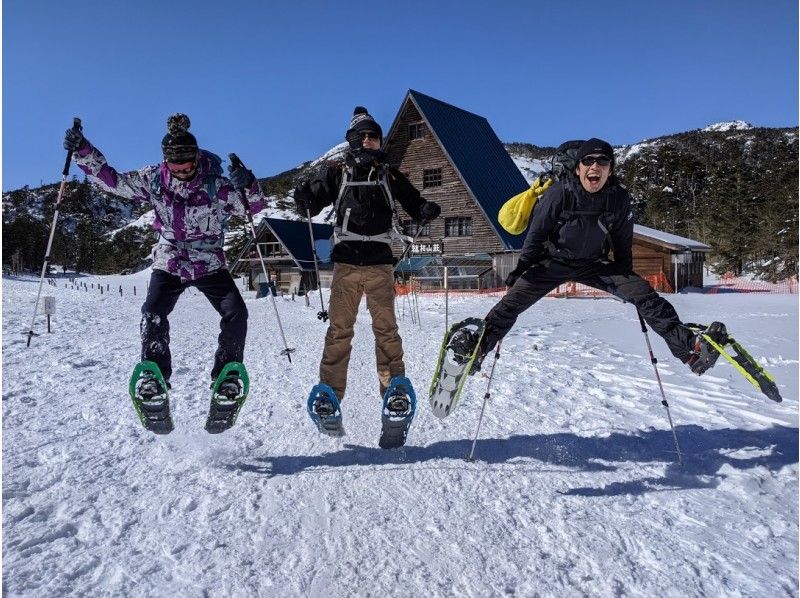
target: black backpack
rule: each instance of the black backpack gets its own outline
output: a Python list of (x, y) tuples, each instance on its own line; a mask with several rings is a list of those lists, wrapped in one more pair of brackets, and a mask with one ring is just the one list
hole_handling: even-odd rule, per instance
[(559, 145), (551, 160), (551, 168), (549, 174), (560, 180), (573, 173), (577, 164), (576, 155), (579, 148), (584, 142), (584, 140), (570, 140)]

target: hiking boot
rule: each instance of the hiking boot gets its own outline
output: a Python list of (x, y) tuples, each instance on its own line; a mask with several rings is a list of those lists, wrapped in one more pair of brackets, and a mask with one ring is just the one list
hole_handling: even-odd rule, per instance
[(144, 400), (150, 400), (164, 394), (159, 383), (156, 378), (147, 376), (140, 384), (137, 393), (140, 398)]
[(221, 382), (219, 387), (217, 390), (217, 394), (222, 395), (231, 400), (235, 400), (241, 393), (242, 388), (237, 378), (227, 378)]
[(396, 415), (405, 415), (409, 411), (411, 403), (405, 394), (399, 394), (389, 398), (387, 405), (387, 409)]
[(720, 322), (714, 322), (704, 329), (701, 328), (695, 335), (692, 342), (692, 351), (686, 363), (696, 375), (701, 375), (714, 366), (719, 356), (719, 351), (712, 346), (704, 336), (705, 334), (709, 337), (716, 343), (723, 346), (727, 343), (728, 337), (726, 328), (724, 324)]
[(468, 375), (473, 375), (479, 372), (485, 358), (497, 344), (497, 339), (493, 334), (486, 330), (481, 340), (480, 345), (471, 369)]
[(333, 415), (337, 412), (334, 403), (325, 395), (320, 395), (315, 400), (313, 404), (313, 410), (316, 415), (322, 417), (328, 417)]
[(448, 346), (453, 352), (453, 360), (459, 365), (465, 364), (470, 358), (478, 342), (478, 332), (465, 328), (461, 328), (454, 333), (449, 342)]

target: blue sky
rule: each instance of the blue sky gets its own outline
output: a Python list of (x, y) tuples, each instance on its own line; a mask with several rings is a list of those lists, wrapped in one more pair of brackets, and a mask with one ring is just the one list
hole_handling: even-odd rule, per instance
[(488, 118), (501, 140), (553, 145), (570, 138), (600, 136), (616, 145), (702, 127), (717, 121), (743, 119), (757, 126), (781, 127), (798, 125), (798, 8), (796, 0), (632, 1), (456, 1), (352, 2), (299, 0), (285, 1), (101, 1), (7, 0), (3, 4), (3, 190), (58, 181), (63, 163), (62, 137), (75, 115), (83, 118), (85, 134), (120, 171), (158, 162), (167, 117), (177, 111), (188, 113), (200, 145), (223, 156), (235, 151), (259, 177), (275, 174), (314, 158), (341, 141), (354, 105), (364, 104), (387, 131), (409, 87)]

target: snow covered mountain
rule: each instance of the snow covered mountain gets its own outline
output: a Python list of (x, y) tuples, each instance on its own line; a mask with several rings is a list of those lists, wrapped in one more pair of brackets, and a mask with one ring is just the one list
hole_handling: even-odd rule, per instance
[[(637, 202), (635, 207), (640, 224), (701, 241), (719, 250), (713, 257), (720, 272), (748, 269), (770, 280), (779, 280), (797, 273), (797, 128), (781, 129), (756, 128), (740, 120), (711, 125), (705, 129), (665, 136), (615, 148), (618, 172)], [(141, 266), (149, 251), (151, 215), (122, 205), (117, 199), (88, 184), (74, 181), (69, 184), (55, 250), (57, 260), (94, 272), (115, 272)], [(22, 261), (34, 270), (40, 263), (57, 186), (51, 185), (38, 188), (17, 190), (3, 195), (4, 260), (20, 251)], [(270, 201), (256, 221), (265, 216), (295, 219), (290, 193), (299, 180), (311, 177), (327, 161), (341, 155), (347, 146), (342, 142), (321, 155), (290, 170), (259, 180)], [(548, 169), (553, 148), (511, 142), (505, 147), (528, 182)], [(243, 221), (232, 220), (228, 241), (229, 255), (236, 255), (247, 236)], [(767, 202), (771, 213), (788, 214), (782, 221), (759, 218)], [(718, 214), (734, 214), (740, 221), (720, 224)], [(748, 183), (731, 189), (730, 180)], [(743, 227), (743, 220), (753, 220)]]

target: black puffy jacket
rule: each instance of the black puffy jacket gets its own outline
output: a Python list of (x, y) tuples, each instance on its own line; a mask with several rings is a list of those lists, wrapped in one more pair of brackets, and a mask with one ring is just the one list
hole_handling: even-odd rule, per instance
[[(384, 234), (392, 228), (393, 220), (392, 210), (381, 186), (359, 186), (346, 188), (338, 207), (336, 217), (336, 226), (342, 226), (346, 212), (350, 209), (347, 230), (359, 234), (368, 236)], [(394, 264), (394, 259), (390, 245), (379, 241), (363, 241), (343, 240), (334, 246), (331, 256), (333, 262), (360, 265)], [(326, 207), (336, 202), (344, 174), (343, 164), (337, 164), (327, 168), (322, 176), (295, 189), (295, 199), (301, 197), (311, 205), (311, 216), (318, 214)], [(425, 203), (419, 192), (402, 173), (389, 166), (386, 170), (387, 180), (397, 207), (401, 206), (408, 215), (417, 220), (421, 220), (420, 209)], [(370, 167), (353, 167), (353, 181), (366, 181), (370, 171)]]
[[(554, 184), (538, 201), (533, 212), (519, 262), (530, 265), (549, 257), (574, 265), (578, 265), (607, 258), (609, 251), (613, 249), (615, 262), (624, 270), (632, 270), (633, 215), (630, 195), (613, 176), (598, 193), (588, 193), (574, 176), (570, 176), (564, 181)], [(608, 230), (608, 235), (600, 225), (601, 221)]]

